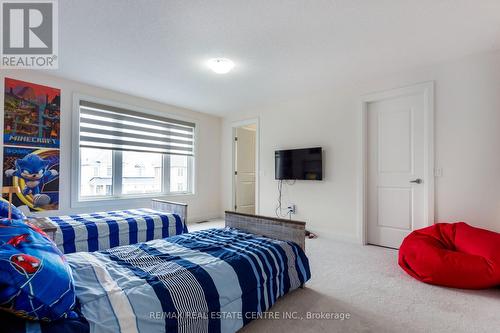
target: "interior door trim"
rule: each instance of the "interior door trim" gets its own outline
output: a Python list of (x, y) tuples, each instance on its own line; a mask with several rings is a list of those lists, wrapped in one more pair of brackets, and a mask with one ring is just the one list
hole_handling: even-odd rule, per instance
[(251, 125), (256, 125), (255, 150), (255, 214), (259, 215), (260, 209), (260, 150), (260, 117), (255, 118), (232, 122), (231, 125), (231, 158), (232, 162), (231, 175), (231, 206), (230, 210), (233, 211), (236, 203), (235, 198), (236, 185), (234, 176), (236, 171), (235, 158), (236, 145), (234, 140), (236, 133), (236, 129), (240, 127)]
[(358, 200), (357, 237), (359, 242), (365, 246), (367, 243), (367, 214), (368, 166), (368, 119), (367, 115), (369, 103), (412, 94), (419, 93), (424, 94), (424, 162), (425, 168), (422, 186), (424, 186), (424, 213), (428, 226), (434, 224), (435, 218), (435, 210), (434, 151), (434, 95), (435, 85), (434, 81), (429, 81), (408, 86), (365, 95), (360, 98), (360, 109), (358, 122), (359, 126), (358, 168), (357, 172), (358, 184)]

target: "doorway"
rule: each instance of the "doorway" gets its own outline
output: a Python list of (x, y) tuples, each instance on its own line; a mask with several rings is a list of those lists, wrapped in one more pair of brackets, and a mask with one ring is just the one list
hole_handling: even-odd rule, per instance
[(402, 241), (411, 231), (430, 225), (434, 222), (433, 125), (433, 82), (374, 94), (363, 99), (363, 113), (364, 173), (364, 206), (363, 237), (365, 243), (398, 249)]
[(236, 212), (251, 214), (256, 214), (258, 210), (257, 195), (258, 171), (257, 173), (258, 163), (258, 149), (257, 145), (258, 139), (258, 122), (253, 121), (240, 123), (233, 127), (233, 207)]

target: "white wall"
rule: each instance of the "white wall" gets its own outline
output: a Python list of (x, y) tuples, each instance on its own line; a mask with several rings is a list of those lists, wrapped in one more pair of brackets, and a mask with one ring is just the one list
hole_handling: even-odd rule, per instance
[(294, 185), (286, 187), (285, 203), (289, 202), (297, 204), (297, 214), (295, 218), (307, 221), (309, 229), (324, 235), (351, 240), (357, 240), (358, 200), (358, 180), (356, 176), (358, 166), (359, 128), (359, 96), (373, 92), (390, 89), (425, 81), (434, 80), (436, 84), (435, 99), (435, 129), (436, 167), (443, 169), (443, 176), (436, 179), (436, 221), (453, 221), (464, 220), (474, 225), (500, 231), (500, 51), (472, 56), (402, 73), (391, 74), (374, 80), (361, 80), (348, 84), (340, 89), (332, 87), (328, 93), (292, 99), (285, 102), (258, 110), (249, 110), (226, 118), (223, 123), (223, 175), (222, 180), (223, 208), (231, 208), (231, 122), (258, 117), (261, 125), (260, 156), (260, 214), (274, 215), (277, 197), (276, 182), (274, 178), (274, 149), (321, 146), (325, 149), (324, 163), (325, 173), (323, 182), (299, 181)]
[[(43, 215), (50, 215), (103, 210), (147, 207), (151, 205), (150, 199), (132, 200), (119, 204), (115, 202), (105, 203), (98, 207), (72, 209), (70, 205), (71, 167), (71, 131), (73, 99), (73, 94), (77, 93), (118, 102), (122, 104), (136, 106), (144, 109), (167, 113), (176, 116), (190, 118), (196, 122), (198, 128), (196, 166), (196, 194), (187, 196), (172, 196), (164, 198), (176, 201), (189, 203), (188, 213), (190, 222), (219, 216), (221, 210), (220, 199), (221, 195), (220, 190), (220, 148), (221, 118), (172, 106), (72, 81), (63, 79), (37, 71), (11, 70), (1, 70), (0, 75), (0, 86), (3, 96), (4, 86), (4, 78), (8, 77), (61, 89), (61, 157), (60, 174), (60, 210), (55, 212), (47, 212)], [(3, 100), (0, 106), (0, 128), (3, 128)], [(4, 155), (2, 149), (0, 156)], [(146, 83), (143, 89), (147, 89)]]

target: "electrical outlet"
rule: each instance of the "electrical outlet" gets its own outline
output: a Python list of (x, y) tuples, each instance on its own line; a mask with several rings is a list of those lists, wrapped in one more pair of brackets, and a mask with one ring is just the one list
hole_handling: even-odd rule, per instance
[(289, 213), (294, 214), (296, 214), (296, 205), (294, 204), (290, 204), (287, 208)]

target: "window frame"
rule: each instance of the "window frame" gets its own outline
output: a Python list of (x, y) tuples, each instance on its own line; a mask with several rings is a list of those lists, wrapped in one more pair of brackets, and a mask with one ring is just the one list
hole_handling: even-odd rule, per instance
[[(101, 206), (106, 203), (111, 204), (127, 203), (131, 200), (154, 198), (155, 197), (163, 197), (196, 196), (196, 191), (197, 177), (196, 166), (198, 127), (197, 121), (191, 118), (183, 117), (173, 114), (164, 112), (160, 112), (86, 95), (75, 93), (73, 94), (72, 131), (71, 156), (72, 160), (71, 169), (71, 207), (76, 208), (96, 206)], [(122, 151), (116, 150), (112, 150), (112, 196), (80, 196), (80, 189), (81, 163), (80, 156), (80, 101), (82, 100), (122, 108), (147, 114), (185, 121), (191, 122), (195, 124), (193, 135), (194, 139), (193, 156), (189, 159), (188, 172), (188, 190), (183, 192), (170, 192), (170, 159), (168, 154), (162, 154), (162, 191), (155, 193), (131, 194), (122, 194)]]

